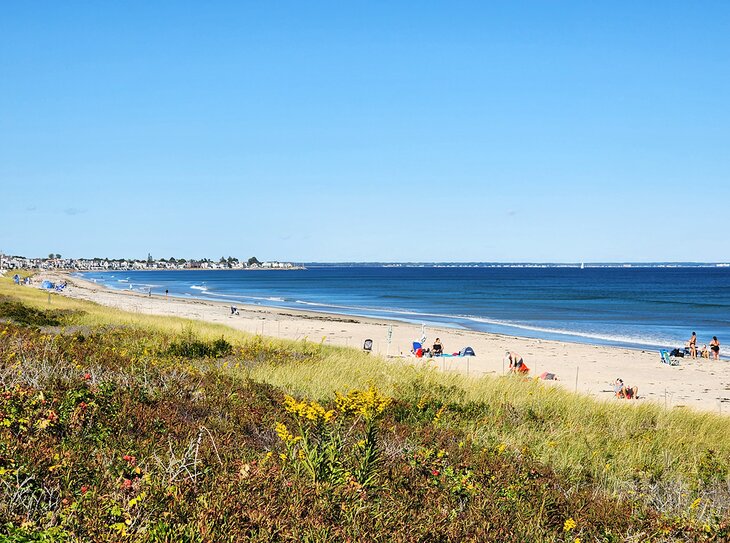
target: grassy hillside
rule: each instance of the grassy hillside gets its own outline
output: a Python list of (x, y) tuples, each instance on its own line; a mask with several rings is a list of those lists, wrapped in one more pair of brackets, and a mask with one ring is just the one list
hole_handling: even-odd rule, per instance
[(264, 338), (205, 323), (132, 314), (55, 296), (49, 307), (46, 294), (0, 279), (0, 541), (724, 541), (730, 536), (730, 425), (727, 418), (683, 410), (665, 411), (649, 403), (601, 403), (520, 378), (468, 378), (385, 361), (343, 348)]

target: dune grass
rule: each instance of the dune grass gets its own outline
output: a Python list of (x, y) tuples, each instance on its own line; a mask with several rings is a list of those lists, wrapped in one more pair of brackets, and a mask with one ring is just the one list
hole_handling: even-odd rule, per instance
[[(730, 507), (730, 422), (726, 417), (684, 409), (666, 410), (655, 404), (636, 402), (600, 402), (531, 380), (509, 377), (470, 378), (454, 373), (442, 373), (435, 369), (388, 361), (353, 349), (255, 336), (223, 326), (184, 319), (130, 313), (56, 295), (48, 305), (46, 292), (15, 286), (6, 278), (0, 278), (0, 297), (5, 296), (38, 310), (66, 311), (63, 326), (69, 330), (81, 328), (94, 337), (99, 334), (106, 349), (116, 341), (124, 352), (122, 367), (129, 367), (125, 380), (138, 373), (140, 363), (148, 364), (147, 351), (156, 350), (167, 361), (168, 379), (182, 379), (174, 365), (189, 367), (193, 359), (193, 375), (215, 375), (214, 383), (266, 383), (281, 392), (331, 405), (335, 393), (372, 387), (398, 402), (389, 425), (405, 424), (414, 437), (442, 432), (453, 439), (453, 456), (467, 443), (473, 463), (478, 454), (535, 470), (548, 469), (560, 478), (558, 486), (567, 498), (588, 492), (600, 504), (604, 496), (635, 509), (638, 503), (659, 515), (667, 530), (646, 538), (645, 525), (632, 532), (636, 540), (695, 540), (720, 534), (726, 529)], [(232, 345), (232, 354), (215, 354), (202, 361), (184, 348), (196, 341), (213, 345), (217, 339)], [(86, 364), (83, 369), (101, 381), (110, 371), (100, 357), (93, 365)], [(533, 533), (535, 540), (556, 540), (543, 525)], [(563, 531), (560, 540), (567, 541), (572, 529)], [(130, 330), (129, 335), (114, 335), (116, 330)], [(602, 527), (601, 537), (608, 541), (607, 528)], [(33, 384), (41, 384), (36, 367)], [(5, 386), (9, 386), (11, 373), (6, 373)]]

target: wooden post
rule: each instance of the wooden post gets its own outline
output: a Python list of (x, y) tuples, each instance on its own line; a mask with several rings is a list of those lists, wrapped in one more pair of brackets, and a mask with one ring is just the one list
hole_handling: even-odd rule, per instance
[(576, 374), (575, 387), (575, 391), (577, 394), (578, 384), (579, 370), (579, 366), (577, 366), (576, 369)]

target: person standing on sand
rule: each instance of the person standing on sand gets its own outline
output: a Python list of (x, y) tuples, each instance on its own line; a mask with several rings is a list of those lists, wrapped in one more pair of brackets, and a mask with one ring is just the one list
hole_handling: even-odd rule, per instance
[(168, 297), (169, 290), (167, 288), (165, 291), (165, 296)]
[(693, 358), (697, 358), (697, 337), (695, 332), (692, 332), (692, 335), (688, 343), (688, 344), (690, 351), (690, 356)]
[(714, 361), (715, 360), (719, 360), (720, 343), (715, 335), (713, 338), (709, 345), (710, 345), (710, 349), (712, 353)]

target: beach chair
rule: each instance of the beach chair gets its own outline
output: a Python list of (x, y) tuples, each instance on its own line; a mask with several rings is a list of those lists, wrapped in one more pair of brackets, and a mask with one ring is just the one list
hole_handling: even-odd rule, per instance
[(662, 349), (661, 351), (660, 349), (660, 354), (662, 363), (672, 366), (678, 366), (679, 362), (671, 357), (669, 351)]
[(363, 349), (366, 353), (370, 354), (372, 351), (373, 344), (373, 340), (371, 339), (366, 339), (363, 345)]

